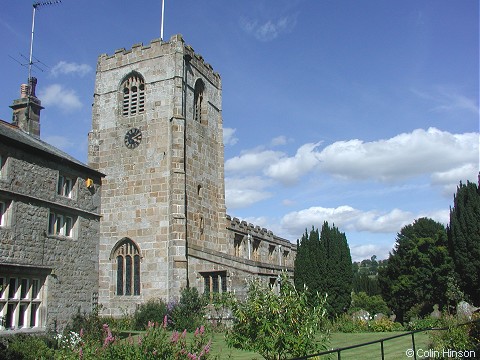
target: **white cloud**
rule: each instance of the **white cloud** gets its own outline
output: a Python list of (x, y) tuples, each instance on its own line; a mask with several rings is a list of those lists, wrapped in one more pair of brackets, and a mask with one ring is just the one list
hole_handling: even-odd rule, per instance
[[(378, 233), (396, 233), (400, 231), (402, 227), (411, 223), (416, 219), (425, 215), (420, 215), (416, 216), (410, 212), (408, 212), (398, 209), (394, 209), (388, 212), (382, 212), (374, 210), (366, 211), (359, 210), (347, 205), (343, 205), (336, 208), (312, 207), (298, 211), (291, 212), (283, 216), (281, 220), (281, 225), (291, 234), (299, 234), (305, 231), (305, 229), (310, 229), (312, 225), (321, 227), (325, 220), (331, 225), (333, 224), (344, 231)], [(440, 217), (440, 212), (431, 214)]]
[(61, 61), (55, 65), (51, 70), (51, 74), (55, 77), (62, 74), (77, 74), (80, 76), (84, 76), (89, 73), (92, 69), (91, 65), (85, 64), (70, 63), (63, 61)]
[(308, 143), (301, 146), (293, 157), (284, 157), (280, 158), (275, 162), (268, 166), (265, 172), (266, 175), (286, 185), (291, 185), (295, 183), (304, 175), (315, 169), (320, 163), (319, 153), (316, 150), (320, 143)]
[(321, 169), (326, 172), (346, 178), (355, 179), (370, 179), (384, 181), (391, 181), (426, 174), (447, 172), (453, 169), (478, 162), (478, 133), (453, 134), (433, 128), (427, 130), (417, 129), (409, 133), (404, 133), (389, 139), (370, 142), (364, 142), (360, 140), (338, 141), (324, 148), (319, 156), (322, 162)]
[(349, 227), (357, 231), (363, 231), (379, 233), (395, 233), (401, 230), (401, 228), (410, 223), (413, 222), (414, 218), (413, 214), (399, 209), (394, 209), (387, 213), (381, 213), (377, 211), (371, 211), (359, 213), (358, 216), (353, 223), (347, 225)]
[(466, 182), (467, 180), (472, 182), (476, 182), (479, 170), (479, 166), (472, 163), (468, 163), (461, 166), (450, 169), (446, 171), (433, 173), (431, 177), (432, 183), (433, 185), (437, 185), (442, 187), (443, 194), (446, 196), (451, 196), (455, 193), (460, 181)]
[(288, 139), (284, 136), (279, 136), (274, 138), (270, 141), (271, 146), (278, 146), (287, 144)]
[(385, 246), (381, 246), (373, 244), (361, 244), (363, 245), (350, 246), (350, 249), (352, 260), (357, 262), (361, 261), (365, 259), (370, 259), (375, 253), (379, 259), (383, 259), (388, 258), (388, 254), (391, 249)]
[(476, 99), (469, 98), (461, 94), (456, 90), (447, 86), (438, 86), (429, 92), (421, 91), (414, 89), (411, 91), (421, 98), (429, 101), (433, 103), (432, 107), (429, 111), (436, 112), (448, 112), (460, 110), (463, 110), (477, 114), (479, 113), (478, 102)]
[(224, 145), (235, 145), (238, 141), (238, 137), (237, 139), (234, 135), (236, 131), (236, 129), (232, 128), (223, 128), (223, 141)]
[(269, 180), (256, 176), (249, 176), (251, 177), (237, 178), (225, 178), (225, 192), (227, 209), (233, 209), (247, 207), (255, 203), (271, 197), (271, 193), (264, 189), (272, 184)]
[(79, 99), (76, 93), (73, 89), (68, 89), (59, 84), (52, 84), (43, 89), (39, 90), (39, 96), (38, 96), (41, 101), (43, 106), (52, 106), (57, 107), (66, 112), (69, 112), (81, 108), (82, 104)]
[(237, 156), (227, 160), (225, 163), (225, 172), (250, 173), (257, 173), (267, 167), (269, 163), (276, 162), (284, 155), (284, 153), (272, 150), (268, 150), (258, 151), (254, 149), (243, 153), (239, 156)]
[(285, 16), (275, 20), (268, 20), (261, 23), (257, 20), (251, 20), (244, 18), (241, 19), (240, 24), (243, 30), (248, 33), (254, 36), (257, 40), (265, 42), (273, 40), (283, 33), (287, 33), (292, 31), (296, 24), (296, 18), (295, 14), (290, 16)]

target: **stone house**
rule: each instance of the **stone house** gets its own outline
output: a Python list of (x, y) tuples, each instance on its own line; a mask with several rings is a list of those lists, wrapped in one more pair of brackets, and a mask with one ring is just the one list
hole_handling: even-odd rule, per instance
[(0, 330), (27, 328), (39, 329), (63, 327), (77, 311), (90, 311), (98, 293), (98, 239), (99, 235), (101, 179), (103, 175), (40, 139), (40, 117), (41, 105), (35, 94), (35, 79), (31, 80), (30, 86), (23, 85), (21, 98), (13, 102), (13, 123), (0, 122)]

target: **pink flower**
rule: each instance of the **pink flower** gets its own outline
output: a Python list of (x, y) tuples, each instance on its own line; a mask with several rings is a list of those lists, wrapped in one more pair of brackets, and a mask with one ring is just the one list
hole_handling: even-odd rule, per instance
[(83, 357), (83, 351), (81, 347), (79, 350), (79, 358), (82, 359)]
[(80, 331), (80, 337), (83, 337), (84, 333), (84, 329), (82, 328)]
[(110, 332), (109, 335), (105, 338), (103, 346), (104, 348), (107, 347), (107, 346), (115, 341), (115, 339)]
[(203, 334), (205, 330), (204, 326), (202, 325), (200, 328), (200, 334)]
[(182, 334), (182, 339), (185, 339), (187, 331), (185, 328)]
[(164, 330), (167, 326), (167, 319), (168, 321), (167, 315), (164, 316), (163, 325)]
[(174, 343), (176, 343), (178, 341), (179, 337), (179, 333), (176, 331), (175, 330), (172, 334), (171, 338), (171, 342)]

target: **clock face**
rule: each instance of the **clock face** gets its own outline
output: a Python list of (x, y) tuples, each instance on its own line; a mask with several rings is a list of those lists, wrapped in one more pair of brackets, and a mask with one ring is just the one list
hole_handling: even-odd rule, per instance
[(142, 133), (141, 133), (140, 129), (136, 128), (130, 128), (125, 135), (124, 140), (125, 146), (130, 149), (133, 149), (140, 145), (142, 137)]

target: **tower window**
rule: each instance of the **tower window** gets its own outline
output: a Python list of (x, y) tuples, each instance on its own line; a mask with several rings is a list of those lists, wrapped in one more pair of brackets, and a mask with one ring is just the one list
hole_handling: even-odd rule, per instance
[(116, 273), (117, 277), (116, 282), (116, 295), (124, 295), (128, 296), (133, 295), (140, 295), (140, 253), (138, 248), (132, 240), (126, 238), (121, 240), (119, 244), (116, 247), (114, 252), (115, 256), (114, 256), (116, 267)]
[(123, 82), (122, 87), (123, 99), (122, 108), (122, 112), (123, 116), (131, 116), (143, 113), (145, 108), (145, 88), (144, 79), (138, 74), (132, 74)]
[(194, 120), (199, 121), (197, 122), (202, 122), (202, 111), (204, 92), (205, 87), (204, 82), (200, 79), (198, 79), (195, 84), (194, 95)]

